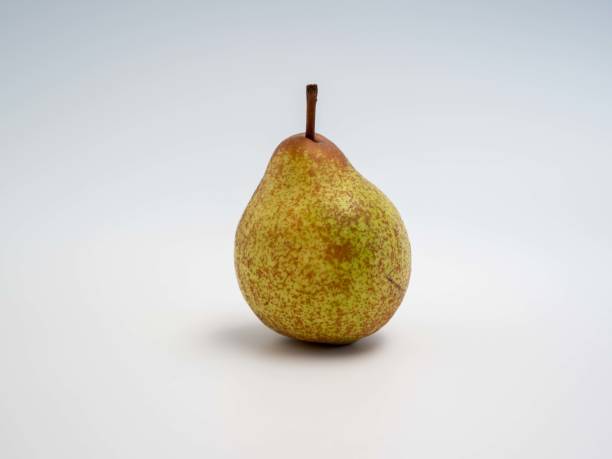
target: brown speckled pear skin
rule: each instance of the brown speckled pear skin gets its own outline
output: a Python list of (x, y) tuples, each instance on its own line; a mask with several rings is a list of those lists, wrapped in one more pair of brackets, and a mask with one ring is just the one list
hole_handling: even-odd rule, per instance
[(317, 134), (314, 142), (300, 133), (283, 141), (274, 152), (264, 176), (251, 199), (238, 225), (235, 241), (235, 266), (241, 290), (247, 302), (264, 324), (281, 334), (305, 341), (335, 344), (347, 344), (374, 333), (389, 321), (403, 299), (409, 280), (411, 268), (410, 246), (406, 230), (397, 210), (386, 196), (357, 172), (342, 153), (331, 141)]

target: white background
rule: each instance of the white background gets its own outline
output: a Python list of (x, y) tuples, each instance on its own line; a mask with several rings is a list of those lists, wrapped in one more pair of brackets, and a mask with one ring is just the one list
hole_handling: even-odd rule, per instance
[[(2, 458), (442, 458), (608, 458), (612, 456), (610, 238), (612, 119), (610, 2), (299, 2), (3, 2), (0, 11), (0, 452)], [(413, 275), (406, 298), (392, 321), (376, 335), (344, 348), (316, 347), (281, 338), (261, 325), (241, 297), (233, 271), (233, 231), (277, 143), (304, 128), (304, 85), (319, 83), (317, 130), (336, 142), (356, 168), (389, 196), (404, 217), (413, 245)]]

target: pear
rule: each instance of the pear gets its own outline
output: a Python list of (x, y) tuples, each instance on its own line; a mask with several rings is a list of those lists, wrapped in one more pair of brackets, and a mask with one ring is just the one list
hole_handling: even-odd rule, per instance
[(337, 146), (325, 137), (315, 133), (314, 126), (317, 85), (307, 85), (307, 132), (286, 138), (274, 151), (264, 176), (255, 191), (238, 225), (235, 240), (235, 266), (240, 288), (248, 304), (263, 323), (280, 334), (305, 341), (334, 344), (348, 344), (375, 332), (388, 322), (399, 306), (407, 289), (411, 270), (411, 249), (406, 229), (396, 208), (382, 192), (357, 172)]

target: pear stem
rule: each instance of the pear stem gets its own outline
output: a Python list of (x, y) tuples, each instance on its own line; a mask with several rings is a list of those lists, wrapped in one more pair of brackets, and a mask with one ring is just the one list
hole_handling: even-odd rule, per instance
[(315, 117), (316, 107), (318, 88), (316, 84), (310, 84), (306, 86), (307, 108), (306, 126), (305, 137), (315, 142)]

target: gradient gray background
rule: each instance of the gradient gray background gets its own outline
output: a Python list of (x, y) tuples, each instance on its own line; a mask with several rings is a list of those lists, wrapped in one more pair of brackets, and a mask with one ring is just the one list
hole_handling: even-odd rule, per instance
[[(609, 458), (612, 454), (610, 239), (612, 121), (612, 8), (609, 2), (232, 2), (22, 2), (0, 4), (0, 456), (4, 458), (316, 458)], [(233, 232), (276, 144), (304, 127), (304, 84), (319, 83), (317, 130), (337, 143), (356, 168), (391, 197), (405, 219), (413, 245), (413, 276), (406, 299), (391, 322), (378, 334), (347, 348), (319, 349), (286, 340), (261, 326), (242, 298), (233, 271)]]

